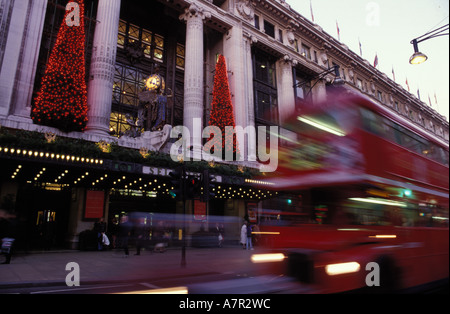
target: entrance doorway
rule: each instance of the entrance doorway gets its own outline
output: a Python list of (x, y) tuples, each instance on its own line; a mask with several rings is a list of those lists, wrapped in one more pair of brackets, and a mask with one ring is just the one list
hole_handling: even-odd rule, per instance
[(60, 249), (65, 247), (65, 241), (67, 230), (70, 210), (71, 194), (70, 190), (58, 189), (52, 190), (44, 187), (28, 186), (20, 188), (17, 195), (16, 204), (17, 212), (19, 220), (17, 246), (19, 249), (32, 250), (45, 250)]

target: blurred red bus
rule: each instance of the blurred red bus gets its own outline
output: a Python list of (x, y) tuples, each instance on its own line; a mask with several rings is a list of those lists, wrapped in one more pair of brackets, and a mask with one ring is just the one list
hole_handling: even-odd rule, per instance
[[(330, 293), (356, 290), (371, 285), (374, 290), (390, 291), (414, 287), (447, 279), (449, 274), (449, 198), (449, 157), (448, 144), (384, 107), (376, 104), (361, 96), (344, 94), (336, 96), (323, 105), (305, 105), (284, 122), (279, 151), (279, 167), (277, 172), (267, 174), (261, 179), (254, 182), (264, 182), (263, 188), (270, 187), (277, 192), (277, 198), (263, 202), (262, 208), (274, 208), (284, 211), (271, 216), (266, 214), (260, 215), (260, 237), (265, 240), (266, 253), (253, 255), (253, 261), (267, 265), (272, 272), (293, 277), (316, 293)], [(379, 272), (371, 272), (373, 264), (379, 265)], [(296, 223), (292, 218), (295, 212), (301, 219)], [(283, 222), (285, 213), (290, 213), (289, 218)]]

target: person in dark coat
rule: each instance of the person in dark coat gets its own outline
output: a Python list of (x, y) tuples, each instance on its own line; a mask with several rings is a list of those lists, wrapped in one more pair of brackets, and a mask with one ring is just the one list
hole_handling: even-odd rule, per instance
[(129, 257), (129, 249), (128, 247), (129, 243), (129, 239), (132, 229), (132, 225), (127, 216), (122, 216), (121, 219), (119, 226), (119, 230), (118, 233), (120, 242), (123, 248), (125, 253), (125, 257)]
[(106, 223), (104, 222), (104, 218), (100, 218), (94, 225), (94, 230), (97, 234), (97, 248), (99, 251), (103, 250), (103, 235), (106, 231)]
[(5, 255), (6, 259), (2, 264), (10, 264), (14, 248), (14, 242), (17, 237), (17, 231), (16, 216), (0, 209), (0, 229), (1, 249), (1, 253)]
[(115, 249), (117, 245), (117, 238), (119, 230), (119, 226), (118, 222), (116, 218), (113, 218), (109, 224), (108, 227), (108, 232), (111, 236), (111, 245), (112, 249)]
[(136, 242), (136, 254), (134, 255), (140, 255), (140, 254), (142, 247), (144, 247), (146, 239), (146, 233), (145, 219), (143, 218), (139, 218), (139, 220), (134, 229), (134, 235)]
[(247, 234), (247, 238), (246, 247), (247, 250), (253, 250), (252, 239), (253, 234), (252, 233), (253, 229), (251, 224), (249, 222), (247, 225), (247, 231), (246, 229)]

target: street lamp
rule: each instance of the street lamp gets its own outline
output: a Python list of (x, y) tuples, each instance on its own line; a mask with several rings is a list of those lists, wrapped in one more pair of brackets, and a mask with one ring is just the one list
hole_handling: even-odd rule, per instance
[(426, 55), (419, 51), (418, 47), (418, 43), (422, 42), (429, 39), (441, 36), (448, 35), (450, 34), (448, 33), (443, 33), (444, 31), (448, 31), (449, 29), (449, 24), (443, 26), (429, 32), (417, 38), (413, 39), (410, 43), (413, 45), (414, 49), (414, 53), (410, 58), (409, 63), (412, 64), (420, 64), (426, 61), (428, 58)]
[(418, 42), (415, 38), (411, 43), (413, 44), (414, 48), (414, 53), (410, 58), (409, 63), (412, 64), (420, 64), (426, 61), (428, 58), (427, 56), (418, 50)]

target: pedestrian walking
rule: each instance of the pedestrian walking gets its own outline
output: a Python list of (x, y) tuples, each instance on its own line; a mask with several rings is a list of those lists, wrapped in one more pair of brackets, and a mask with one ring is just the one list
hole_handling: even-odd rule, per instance
[(154, 234), (155, 243), (154, 250), (155, 252), (159, 251), (161, 253), (165, 252), (166, 243), (167, 237), (167, 233), (163, 222), (161, 221), (160, 221), (154, 231), (153, 236)]
[(97, 234), (97, 248), (99, 251), (103, 250), (103, 236), (106, 231), (106, 222), (105, 224), (104, 219), (102, 216), (94, 225), (94, 230)]
[(216, 223), (214, 230), (215, 235), (216, 234), (218, 241), (218, 247), (222, 247), (224, 239), (224, 229), (223, 225), (219, 225), (219, 223)]
[(122, 216), (121, 219), (119, 226), (119, 239), (123, 249), (124, 249), (125, 257), (129, 257), (129, 247), (128, 249), (129, 243), (129, 238), (131, 233), (132, 227), (131, 223), (128, 218), (127, 216)]
[(253, 250), (252, 239), (253, 234), (252, 233), (252, 226), (249, 222), (247, 225), (246, 234), (247, 239), (246, 242), (246, 249), (249, 250)]
[(244, 221), (244, 222), (241, 228), (240, 241), (244, 250), (246, 248), (247, 238), (247, 221)]
[(261, 244), (260, 241), (260, 231), (259, 226), (258, 224), (254, 224), (252, 228), (252, 242), (253, 246), (259, 246)]
[(5, 261), (1, 264), (10, 264), (13, 253), (15, 239), (17, 238), (16, 235), (17, 228), (16, 221), (16, 216), (7, 212), (3, 210), (0, 210), (0, 225), (1, 253), (5, 255)]
[(144, 246), (146, 238), (146, 234), (145, 219), (141, 217), (136, 225), (134, 229), (134, 235), (136, 242), (136, 253), (135, 255), (139, 256), (142, 248)]
[(114, 217), (108, 225), (108, 233), (111, 237), (111, 248), (114, 249), (116, 248), (117, 244), (117, 238), (119, 229), (119, 225), (117, 219), (115, 218)]

